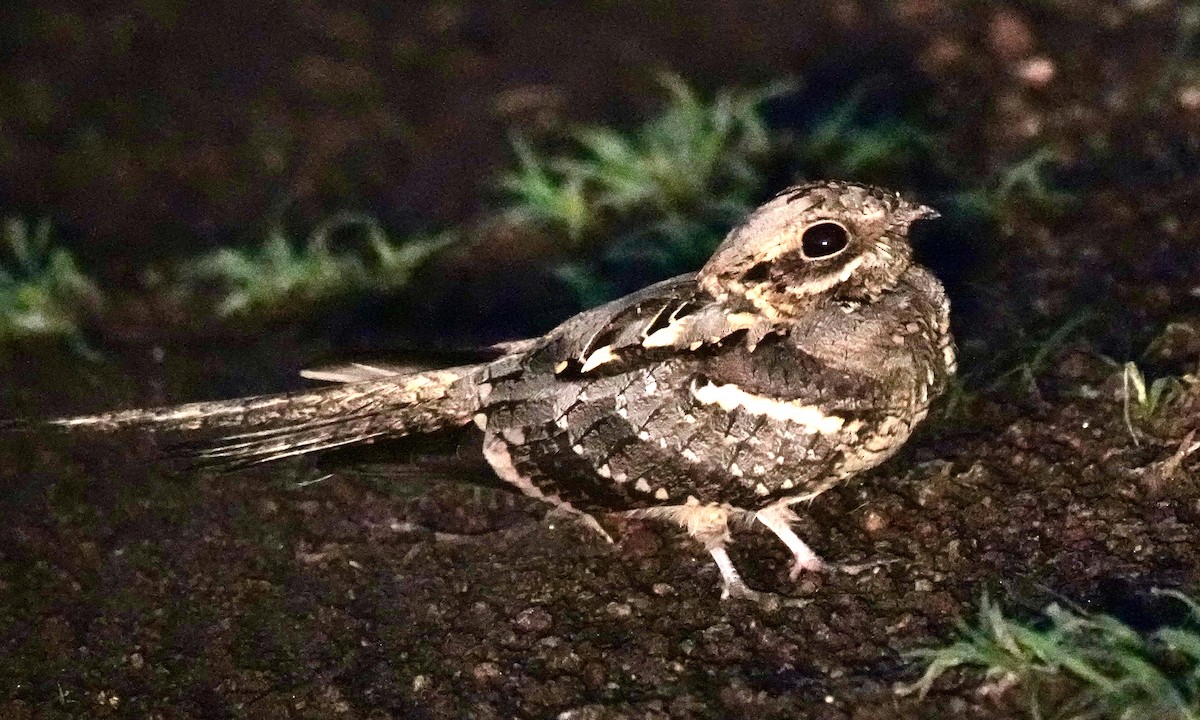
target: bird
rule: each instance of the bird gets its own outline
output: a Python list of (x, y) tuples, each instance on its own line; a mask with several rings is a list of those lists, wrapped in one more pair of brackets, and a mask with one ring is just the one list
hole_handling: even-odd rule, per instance
[(791, 186), (772, 197), (732, 229), (703, 266), (571, 317), (543, 336), (496, 345), (491, 360), (416, 372), (386, 364), (356, 363), (302, 373), (328, 385), (313, 390), (52, 420), (60, 428), (108, 431), (130, 428), (191, 432), (219, 430), (222, 436), (189, 447), (196, 461), (237, 468), (410, 437), (449, 432), (468, 439), (502, 484), (566, 512), (612, 541), (596, 517), (614, 514), (674, 522), (708, 551), (720, 572), (722, 598), (762, 599), (741, 577), (728, 553), (732, 527), (741, 520), (760, 524), (780, 539), (792, 555), (791, 576), (829, 566), (793, 529), (799, 505), (885, 461), (904, 444), (956, 370), (947, 296), (934, 274), (914, 261), (909, 232), (913, 222), (939, 217), (937, 211), (881, 187), (842, 181), (815, 181)]

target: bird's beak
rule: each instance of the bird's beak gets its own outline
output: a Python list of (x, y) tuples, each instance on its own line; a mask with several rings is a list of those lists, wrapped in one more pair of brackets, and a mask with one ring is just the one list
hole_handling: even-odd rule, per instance
[(910, 223), (920, 220), (931, 220), (941, 218), (941, 213), (932, 207), (925, 205), (912, 204), (907, 206), (906, 219)]

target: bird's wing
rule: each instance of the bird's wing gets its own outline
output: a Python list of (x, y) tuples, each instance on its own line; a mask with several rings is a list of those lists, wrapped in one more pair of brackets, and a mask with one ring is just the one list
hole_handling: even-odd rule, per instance
[(542, 341), (541, 337), (500, 342), (486, 347), (456, 349), (445, 353), (440, 357), (418, 361), (404, 362), (377, 360), (345, 362), (304, 369), (299, 374), (306, 379), (331, 383), (357, 383), (436, 371), (447, 366), (465, 363), (485, 363), (498, 357), (523, 354)]
[(771, 323), (758, 314), (736, 310), (720, 302), (697, 286), (693, 273), (658, 283), (570, 319), (548, 334), (543, 341), (528, 351), (530, 362), (550, 362), (556, 375), (564, 375), (614, 372), (640, 360), (672, 351), (698, 350), (705, 346), (715, 346), (744, 331), (751, 347), (772, 330)]
[(415, 366), (390, 363), (372, 362), (350, 362), (344, 364), (325, 366), (301, 370), (300, 375), (306, 379), (334, 383), (353, 383), (388, 378), (420, 371), (427, 368)]

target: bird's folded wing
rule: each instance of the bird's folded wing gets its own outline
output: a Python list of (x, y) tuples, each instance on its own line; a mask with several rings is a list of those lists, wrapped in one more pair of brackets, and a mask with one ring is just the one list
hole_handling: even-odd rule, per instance
[[(383, 360), (355, 361), (320, 366), (301, 370), (300, 375), (306, 379), (332, 383), (355, 383), (435, 371), (448, 365), (457, 365), (463, 362), (488, 362), (498, 357), (522, 354), (536, 346), (543, 338), (536, 338), (507, 341), (483, 347), (456, 349), (446, 352), (443, 357), (433, 357), (429, 361), (399, 362)], [(458, 362), (442, 362), (447, 359), (456, 360)]]
[(717, 300), (696, 285), (694, 273), (664, 281), (572, 318), (546, 336), (545, 340), (531, 351), (530, 360), (550, 362), (556, 374), (562, 375), (617, 372), (640, 360), (673, 351), (694, 351), (726, 341), (733, 335), (744, 332), (751, 347), (773, 330), (770, 322), (757, 313), (735, 310)]

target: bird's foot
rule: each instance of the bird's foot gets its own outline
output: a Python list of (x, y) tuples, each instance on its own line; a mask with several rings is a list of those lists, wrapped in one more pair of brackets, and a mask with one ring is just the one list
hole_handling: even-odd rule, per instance
[(761, 592), (754, 590), (740, 580), (730, 583), (725, 583), (722, 589), (721, 600), (748, 600), (761, 603), (765, 594)]
[(804, 572), (814, 572), (827, 569), (828, 565), (805, 543), (797, 536), (790, 526), (795, 517), (794, 512), (786, 504), (777, 504), (756, 512), (754, 517), (771, 531), (786, 545), (793, 555), (793, 563), (789, 574), (791, 579), (795, 580)]
[(833, 572), (837, 572), (853, 576), (863, 572), (895, 563), (901, 560), (893, 558), (891, 559), (885, 559), (875, 560), (859, 563), (827, 563), (823, 565), (821, 569)]
[(721, 600), (749, 600), (767, 609), (776, 609), (780, 607), (801, 607), (808, 604), (809, 600), (789, 597), (768, 592), (757, 591), (749, 587), (741, 578), (732, 564), (723, 545), (709, 549), (722, 575), (723, 584)]
[(790, 579), (794, 581), (798, 579), (801, 574), (807, 572), (820, 572), (836, 568), (836, 566), (828, 563), (818, 556), (810, 552), (806, 554), (795, 553), (789, 575)]
[(773, 610), (783, 607), (803, 607), (809, 604), (812, 600), (801, 598), (796, 598), (774, 593), (754, 590), (740, 580), (731, 584), (725, 584), (722, 591), (722, 600), (745, 600), (750, 601), (767, 610)]

